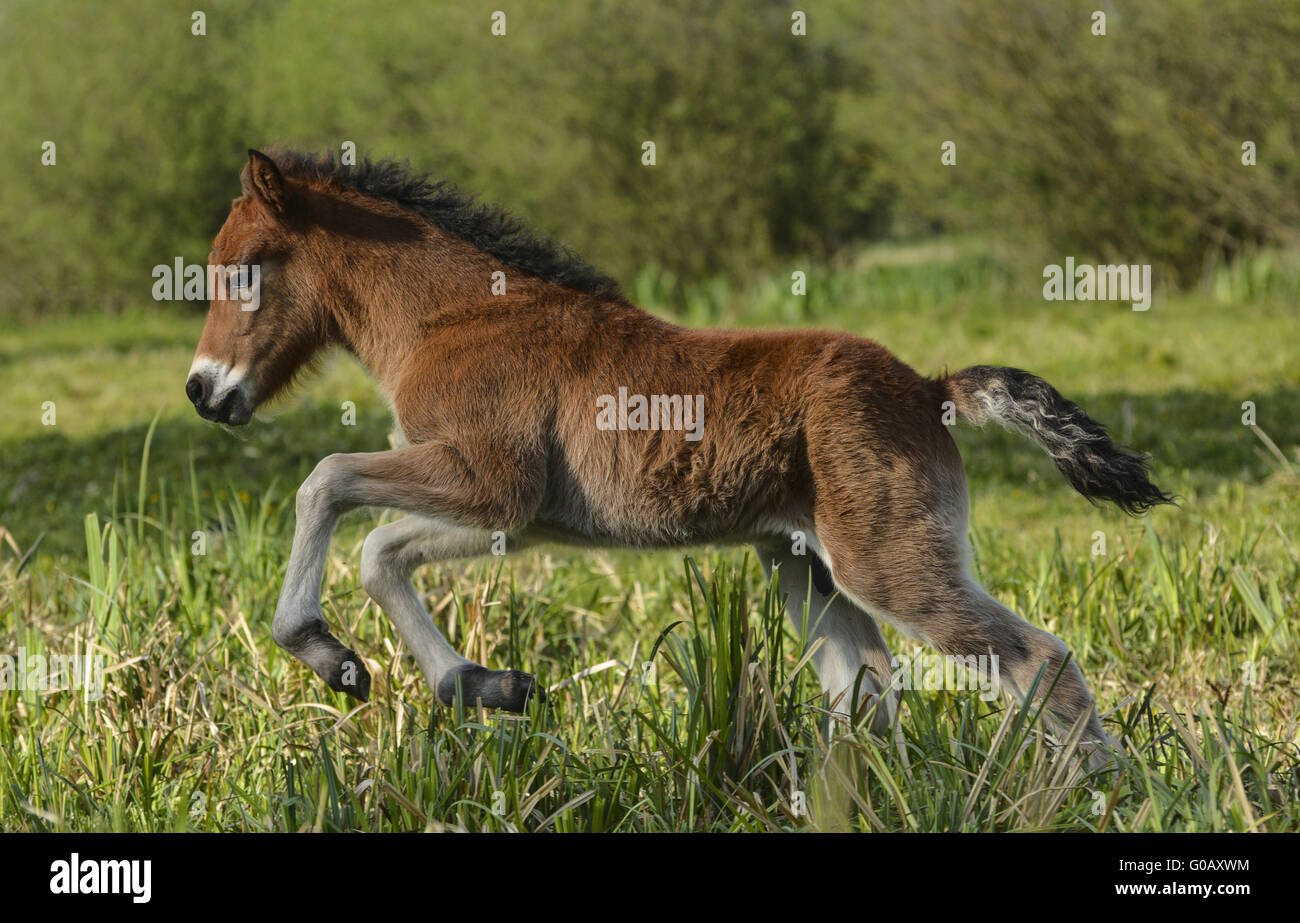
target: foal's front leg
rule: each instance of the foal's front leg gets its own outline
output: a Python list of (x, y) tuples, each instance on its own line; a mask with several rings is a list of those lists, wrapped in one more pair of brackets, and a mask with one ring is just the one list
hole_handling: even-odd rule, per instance
[(272, 636), (276, 643), (312, 668), (332, 689), (348, 693), (362, 701), (368, 701), (370, 676), (359, 656), (341, 643), (331, 634), (323, 617), (319, 598), (324, 568), (332, 535), (340, 515), (350, 507), (341, 501), (346, 473), (340, 455), (331, 455), (321, 461), (300, 487), (296, 499), (296, 525), (290, 557), (272, 625)]
[(433, 623), (411, 581), (412, 570), (425, 563), (488, 554), (494, 541), (492, 531), (416, 516), (409, 516), (374, 529), (367, 537), (362, 550), (361, 581), (367, 593), (381, 607), (416, 660), (439, 701), (452, 705), (459, 690), (463, 702), (519, 712), (526, 710), (528, 700), (535, 695), (546, 700), (532, 675), (516, 670), (492, 670), (471, 661), (452, 648)]
[[(499, 450), (488, 455), (436, 442), (386, 452), (331, 455), (321, 461), (299, 489), (296, 502), (297, 523), (285, 579), (272, 627), (274, 641), (310, 666), (332, 688), (366, 701), (371, 679), (359, 657), (333, 637), (322, 616), (319, 595), (331, 536), (341, 514), (363, 505), (394, 508), (482, 528), (498, 528), (510, 533), (529, 522), (540, 500), (544, 473), (529, 455)], [(486, 459), (477, 469), (470, 462), (479, 453)]]

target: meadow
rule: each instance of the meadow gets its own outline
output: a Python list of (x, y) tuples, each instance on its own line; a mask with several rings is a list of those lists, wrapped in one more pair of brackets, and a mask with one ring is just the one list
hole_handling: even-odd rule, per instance
[[(104, 656), (103, 697), (70, 688), (0, 691), (0, 830), (89, 831), (525, 830), (530, 831), (1294, 831), (1300, 828), (1300, 655), (1295, 618), (1300, 583), (1300, 369), (1295, 360), (1300, 270), (1282, 255), (1246, 259), (1191, 292), (1159, 292), (1147, 313), (1114, 303), (1046, 303), (1016, 260), (959, 239), (909, 247), (876, 247), (832, 269), (810, 269), (808, 295), (791, 296), (789, 274), (698, 283), (671, 300), (669, 280), (645, 271), (628, 288), (636, 303), (694, 325), (835, 327), (878, 339), (924, 374), (984, 363), (1029, 368), (1108, 424), (1119, 440), (1153, 454), (1157, 482), (1182, 500), (1138, 520), (1075, 496), (1040, 450), (1008, 433), (957, 428), (972, 493), (972, 538), (979, 578), (1004, 603), (1067, 641), (1097, 695), (1107, 729), (1127, 747), (1113, 772), (1086, 776), (1072, 746), (1043, 731), (1038, 712), (956, 691), (906, 690), (895, 735), (884, 741), (829, 715), (802, 645), (752, 554), (739, 547), (648, 553), (551, 549), (422, 568), (415, 580), (443, 633), (480, 663), (536, 672), (551, 697), (523, 717), (436, 706), (417, 668), (357, 580), (364, 533), (393, 514), (366, 510), (347, 516), (333, 543), (322, 599), (336, 634), (365, 657), (375, 682), (367, 705), (334, 693), (270, 639), (270, 624), (292, 536), (294, 489), (325, 454), (387, 448), (391, 417), (363, 370), (342, 356), (239, 432), (200, 421), (182, 391), (203, 316), (158, 310), (39, 318), (0, 330), (0, 651)], [(922, 650), (886, 628), (896, 655)]]

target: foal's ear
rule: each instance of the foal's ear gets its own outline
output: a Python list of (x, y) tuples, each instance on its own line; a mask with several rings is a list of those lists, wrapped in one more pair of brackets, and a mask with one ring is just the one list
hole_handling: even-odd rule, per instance
[(288, 197), (286, 187), (282, 174), (271, 159), (260, 151), (249, 149), (249, 164), (241, 174), (241, 183), (245, 194), (260, 201), (277, 217), (283, 217), (287, 208)]

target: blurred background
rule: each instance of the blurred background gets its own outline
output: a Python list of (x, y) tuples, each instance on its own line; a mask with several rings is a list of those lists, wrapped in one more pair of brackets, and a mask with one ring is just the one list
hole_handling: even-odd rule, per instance
[[(970, 233), (1038, 250), (1038, 263), (1076, 259), (1154, 264), (1162, 286), (1195, 287), (1225, 262), (1263, 247), (1293, 245), (1300, 201), (1299, 4), (1264, 0), (1162, 0), (1142, 3), (946, 0), (906, 3), (873, 0), (614, 2), (571, 0), (511, 5), (503, 38), (489, 31), (499, 2), (424, 3), (218, 0), (205, 4), (206, 36), (191, 36), (191, 4), (138, 0), (40, 3), (9, 0), (0, 6), (0, 126), (8, 174), (0, 191), (0, 316), (125, 308), (149, 298), (150, 268), (177, 255), (201, 262), (228, 208), (246, 149), (278, 141), (320, 150), (352, 140), (360, 151), (406, 159), (510, 208), (631, 286), (648, 273), (680, 304), (682, 284), (724, 276), (734, 285), (764, 270), (851, 258), (870, 243)], [(44, 139), (57, 142), (57, 168), (43, 167), (39, 155)], [(957, 167), (940, 166), (942, 142), (956, 142)], [(806, 36), (791, 35), (792, 7), (806, 13)], [(656, 142), (658, 166), (641, 166), (644, 140)], [(1257, 145), (1257, 165), (1242, 167), (1242, 142)], [(1091, 13), (1106, 12), (1106, 36), (1093, 35)]]

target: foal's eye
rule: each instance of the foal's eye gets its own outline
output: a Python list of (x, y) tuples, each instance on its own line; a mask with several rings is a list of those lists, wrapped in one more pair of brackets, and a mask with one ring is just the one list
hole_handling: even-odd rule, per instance
[(260, 300), (260, 267), (255, 264), (241, 264), (227, 268), (225, 276), (226, 297), (232, 301), (241, 302), (241, 310), (255, 310)]

